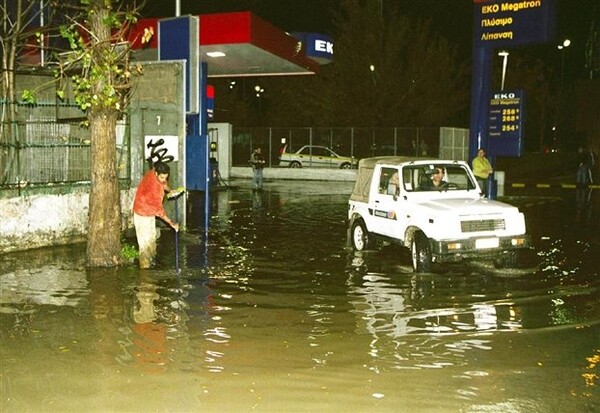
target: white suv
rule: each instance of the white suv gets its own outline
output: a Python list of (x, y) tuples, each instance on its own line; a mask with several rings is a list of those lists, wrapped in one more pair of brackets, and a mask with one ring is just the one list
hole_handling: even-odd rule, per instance
[(332, 168), (349, 169), (357, 167), (358, 162), (355, 158), (340, 156), (331, 149), (324, 146), (314, 145), (305, 145), (297, 151), (293, 153), (286, 152), (287, 146), (284, 147), (280, 156), (280, 166), (294, 168), (312, 167), (319, 168)]
[(430, 271), (432, 262), (449, 262), (472, 258), (492, 258), (496, 265), (509, 267), (516, 265), (516, 250), (529, 247), (524, 216), (516, 207), (494, 200), (484, 198), (471, 169), (465, 162), (459, 161), (397, 157), (379, 157), (360, 160), (358, 176), (348, 204), (349, 240), (356, 250), (367, 249), (374, 238), (381, 238), (411, 248), (413, 267), (416, 272)]

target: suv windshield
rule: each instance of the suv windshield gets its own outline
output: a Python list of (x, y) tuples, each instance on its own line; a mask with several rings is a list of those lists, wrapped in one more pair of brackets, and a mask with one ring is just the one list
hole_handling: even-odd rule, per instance
[(417, 191), (454, 190), (474, 190), (476, 186), (465, 167), (457, 164), (430, 164), (424, 165), (406, 166), (403, 170), (403, 178), (402, 182), (404, 189), (409, 192)]

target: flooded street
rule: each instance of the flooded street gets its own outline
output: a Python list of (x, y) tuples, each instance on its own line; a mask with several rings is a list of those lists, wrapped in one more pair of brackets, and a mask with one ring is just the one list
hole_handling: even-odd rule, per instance
[(477, 262), (438, 266), (429, 274), (413, 274), (408, 250), (386, 245), (377, 250), (357, 254), (346, 246), (346, 210), (353, 183), (325, 182), (267, 182), (263, 193), (251, 193), (249, 181), (236, 181), (234, 189), (215, 192), (209, 234), (192, 223), (200, 220), (193, 209), (188, 217), (189, 228), (178, 239), (180, 274), (175, 271), (175, 234), (163, 229), (156, 268), (141, 271), (135, 264), (112, 270), (86, 270), (84, 244), (0, 256), (0, 412), (533, 412), (600, 412), (600, 194), (576, 194), (574, 190), (561, 192), (513, 193), (505, 200), (523, 209), (534, 247), (515, 269), (496, 270), (490, 263)]

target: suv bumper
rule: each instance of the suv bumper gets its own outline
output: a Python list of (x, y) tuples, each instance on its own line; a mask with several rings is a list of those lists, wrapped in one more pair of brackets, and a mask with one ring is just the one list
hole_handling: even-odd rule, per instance
[(439, 262), (448, 262), (459, 261), (466, 258), (493, 258), (498, 256), (505, 252), (510, 251), (530, 248), (530, 237), (524, 233), (523, 235), (502, 237), (483, 237), (455, 240), (445, 240), (441, 241), (431, 240), (431, 250), (434, 261)]

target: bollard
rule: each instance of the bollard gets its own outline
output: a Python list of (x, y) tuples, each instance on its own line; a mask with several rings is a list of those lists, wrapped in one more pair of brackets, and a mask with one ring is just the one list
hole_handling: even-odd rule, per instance
[(500, 196), (504, 196), (505, 175), (505, 171), (496, 171), (495, 170), (494, 175), (496, 182), (497, 192), (496, 190), (496, 195), (500, 197)]

